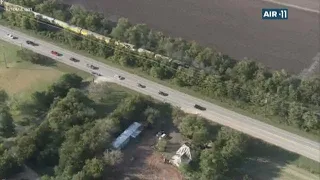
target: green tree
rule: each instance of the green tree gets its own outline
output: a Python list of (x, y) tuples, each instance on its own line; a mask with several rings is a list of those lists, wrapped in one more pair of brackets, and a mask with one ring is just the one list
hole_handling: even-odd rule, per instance
[(10, 113), (8, 108), (6, 107), (0, 107), (0, 136), (2, 136), (6, 138), (13, 136), (15, 133), (15, 126), (13, 122), (12, 115)]
[(123, 153), (121, 151), (117, 150), (110, 150), (112, 151), (108, 151), (104, 152), (103, 157), (105, 164), (109, 166), (112, 166), (120, 164), (123, 160)]
[(0, 105), (2, 105), (7, 101), (9, 97), (5, 90), (1, 89), (0, 90)]
[(229, 169), (226, 161), (220, 153), (215, 151), (212, 147), (211, 149), (207, 149), (201, 152), (199, 166), (200, 164), (201, 176), (200, 180), (205, 180), (210, 179), (214, 180), (223, 179), (224, 177), (224, 175)]
[(121, 17), (118, 21), (117, 25), (112, 31), (110, 35), (116, 39), (119, 40), (124, 41), (125, 39), (125, 33), (127, 30), (127, 29), (131, 27), (131, 25), (128, 20), (129, 19), (122, 18)]
[(17, 173), (21, 170), (21, 167), (16, 158), (10, 154), (9, 153), (8, 151), (4, 151), (1, 155), (0, 153), (0, 177), (3, 178), (8, 178), (13, 175)]
[(75, 125), (80, 125), (86, 122), (90, 122), (96, 115), (96, 113), (94, 109), (93, 108), (93, 101), (89, 99), (79, 90), (75, 89), (71, 89), (70, 91), (65, 98), (58, 102), (56, 106), (48, 113), (48, 121), (50, 125), (50, 127), (56, 131), (62, 132), (70, 128)]
[(160, 117), (160, 111), (154, 108), (150, 107), (149, 107), (145, 109), (144, 114), (146, 118), (146, 120), (150, 125), (154, 125)]
[(104, 170), (104, 161), (100, 159), (94, 158), (92, 159), (86, 160), (85, 164), (83, 168), (83, 169), (88, 177), (93, 179), (97, 179), (102, 177)]
[(213, 52), (212, 49), (208, 48), (205, 48), (205, 49), (198, 53), (196, 57), (195, 58), (197, 61), (203, 63), (205, 67), (210, 66), (212, 63)]
[(192, 140), (192, 143), (198, 145), (203, 145), (208, 142), (210, 138), (209, 133), (206, 122), (203, 119), (196, 116), (193, 116), (189, 115), (182, 119), (182, 121), (179, 125), (178, 127), (182, 135)]
[(295, 125), (293, 126), (301, 127), (303, 125), (303, 121), (302, 117), (304, 113), (306, 110), (301, 103), (292, 102), (291, 104), (290, 102), (288, 109), (289, 107), (288, 112), (288, 119), (289, 123)]
[(307, 131), (314, 130), (319, 130), (320, 128), (320, 118), (316, 113), (309, 111), (308, 111), (303, 114), (302, 118), (304, 122), (303, 124), (303, 128)]

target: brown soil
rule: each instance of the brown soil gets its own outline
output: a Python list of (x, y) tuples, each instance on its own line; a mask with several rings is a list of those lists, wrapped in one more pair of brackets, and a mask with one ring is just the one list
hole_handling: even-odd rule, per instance
[(124, 161), (118, 168), (122, 175), (122, 177), (118, 177), (118, 179), (124, 179), (127, 177), (131, 179), (148, 180), (182, 180), (183, 178), (178, 169), (174, 166), (163, 162), (163, 159), (161, 154), (154, 151), (153, 146), (157, 140), (154, 136), (155, 132), (145, 131), (141, 136), (139, 140), (136, 140), (136, 142), (132, 141), (129, 144), (123, 151), (125, 156)]

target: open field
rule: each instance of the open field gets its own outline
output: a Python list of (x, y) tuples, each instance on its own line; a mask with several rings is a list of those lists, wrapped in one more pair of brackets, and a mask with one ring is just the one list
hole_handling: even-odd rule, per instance
[(284, 68), (291, 72), (297, 73), (311, 65), (312, 59), (317, 53), (319, 49), (319, 38), (318, 34), (319, 30), (319, 22), (317, 14), (294, 9), (289, 7), (289, 19), (285, 21), (261, 21), (261, 8), (283, 8), (283, 6), (257, 0), (244, 0), (240, 1), (228, 0), (200, 0), (196, 1), (188, 0), (181, 0), (177, 1), (165, 0), (160, 1), (152, 0), (110, 0), (106, 1), (98, 0), (62, 0), (70, 4), (80, 4), (92, 10), (99, 11), (104, 13), (112, 18), (126, 17), (134, 23), (145, 23), (152, 28), (163, 32), (174, 37), (181, 37), (190, 40), (194, 40), (200, 43), (214, 48), (235, 58), (240, 59), (244, 57), (253, 58), (269, 67), (276, 69)]
[[(7, 91), (11, 95), (27, 95), (37, 90), (43, 90), (49, 85), (56, 80), (63, 74), (67, 72), (73, 72), (78, 74), (85, 78), (88, 77), (88, 74), (63, 64), (54, 62), (53, 66), (43, 66), (32, 64), (28, 62), (23, 62), (17, 55), (17, 51), (21, 48), (3, 41), (0, 41), (0, 87)], [(6, 67), (5, 60), (6, 60), (8, 69)]]

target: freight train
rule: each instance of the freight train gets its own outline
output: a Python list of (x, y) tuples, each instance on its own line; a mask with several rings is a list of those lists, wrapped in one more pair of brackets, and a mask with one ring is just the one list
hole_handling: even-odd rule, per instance
[[(107, 44), (111, 42), (111, 38), (99, 34), (73, 25), (67, 23), (51, 17), (38, 13), (34, 11), (30, 8), (26, 8), (18, 5), (7, 2), (3, 0), (0, 0), (1, 4), (7, 12), (8, 11), (27, 11), (33, 13), (34, 17), (37, 19), (46, 21), (50, 23), (58, 26), (62, 28), (70, 31), (83, 36), (92, 36), (99, 40), (103, 41)], [(171, 61), (177, 65), (186, 67), (187, 65), (181, 62), (182, 61), (174, 60), (173, 62), (172, 58), (167, 57), (141, 48), (136, 49), (134, 45), (127, 43), (118, 41), (114, 41), (115, 45), (118, 45), (139, 53), (144, 53), (148, 55), (153, 57), (158, 60), (163, 60), (171, 62)]]

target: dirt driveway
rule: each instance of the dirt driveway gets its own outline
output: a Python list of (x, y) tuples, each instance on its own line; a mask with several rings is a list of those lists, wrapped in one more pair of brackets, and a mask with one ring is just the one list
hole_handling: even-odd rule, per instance
[(125, 156), (124, 161), (118, 168), (121, 173), (118, 174), (123, 174), (123, 176), (118, 178), (120, 179), (130, 178), (130, 180), (134, 179), (145, 180), (182, 180), (183, 178), (178, 169), (172, 165), (164, 163), (161, 154), (154, 151), (152, 146), (156, 143), (155, 133), (150, 131), (145, 131), (141, 134), (140, 139), (130, 142), (128, 146), (123, 150)]

